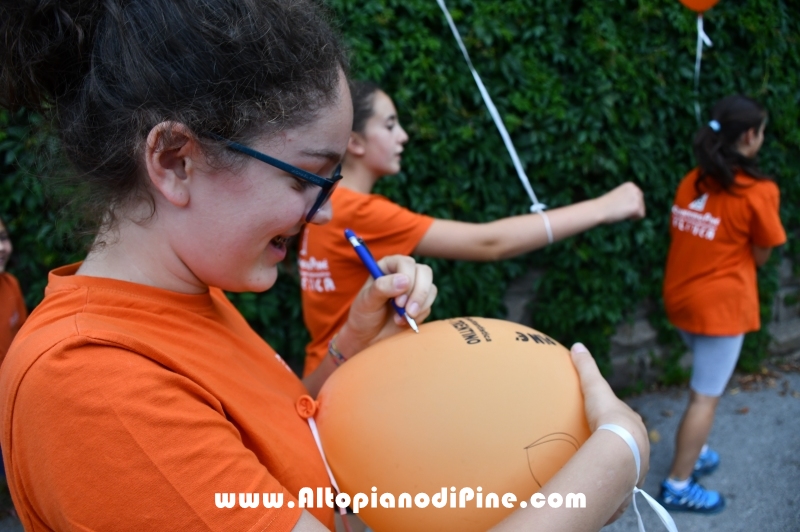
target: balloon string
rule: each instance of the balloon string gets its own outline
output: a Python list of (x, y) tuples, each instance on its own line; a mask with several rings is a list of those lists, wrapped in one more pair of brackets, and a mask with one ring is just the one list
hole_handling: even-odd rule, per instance
[(709, 47), (712, 47), (712, 42), (708, 36), (704, 31), (703, 22), (703, 15), (698, 13), (697, 24), (697, 31), (698, 35), (696, 51), (696, 56), (694, 80), (694, 89), (695, 101), (694, 103), (696, 118), (699, 125), (701, 122), (701, 111), (699, 101), (699, 86), (700, 70), (702, 58), (703, 44)]
[(340, 491), (335, 479), (329, 466), (324, 452), (322, 447), (321, 442), (318, 431), (315, 421), (313, 417), (308, 417), (308, 423), (310, 428), (324, 465), (330, 480), (332, 486), (337, 493), (341, 492)]
[(502, 138), (506, 148), (511, 158), (519, 178), (529, 197), (532, 203), (531, 212), (541, 212), (547, 207), (539, 201), (536, 196), (519, 158), (517, 152), (502, 120), (478, 73), (472, 63), (469, 55), (456, 26), (443, 0), (436, 0), (442, 10), (448, 22), (450, 28), (466, 61), (486, 106)]
[[(308, 417), (308, 423), (318, 449), (333, 489), (340, 494), (340, 490), (330, 468), (323, 450), (317, 427), (313, 417)], [(340, 507), (339, 510), (342, 520), (346, 532), (352, 532), (351, 528), (347, 519), (347, 513), (345, 508)]]
[(636, 502), (636, 495), (640, 492), (646, 501), (656, 513), (661, 520), (668, 532), (679, 532), (673, 519), (664, 507), (654, 499), (647, 493), (637, 487), (634, 487), (632, 499), (634, 508), (638, 521), (638, 527), (640, 532), (645, 532), (643, 521)]
[[(669, 532), (678, 532), (677, 527), (674, 521), (665, 508), (648, 494), (634, 485), (632, 495), (633, 506), (638, 520), (638, 527), (640, 532), (645, 532), (643, 521), (636, 500), (636, 494), (641, 493), (647, 502), (657, 514)], [(597, 430), (607, 430), (613, 432), (625, 441), (629, 447), (633, 455), (636, 472), (636, 482), (639, 482), (641, 461), (639, 448), (631, 434), (624, 428), (614, 424), (605, 424), (600, 426)]]

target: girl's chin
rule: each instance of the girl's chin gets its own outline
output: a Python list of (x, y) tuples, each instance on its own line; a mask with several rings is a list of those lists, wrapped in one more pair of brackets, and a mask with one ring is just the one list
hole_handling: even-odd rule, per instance
[(235, 279), (218, 280), (219, 284), (216, 286), (227, 292), (239, 293), (248, 292), (259, 293), (264, 292), (272, 288), (277, 281), (278, 275), (277, 265), (260, 264), (248, 272), (241, 272), (242, 275)]
[(277, 266), (270, 266), (268, 267), (262, 266), (256, 276), (249, 282), (247, 291), (258, 293), (266, 291), (270, 289), (276, 284), (278, 277), (278, 273)]
[(264, 282), (252, 283), (247, 283), (243, 285), (230, 289), (222, 289), (227, 292), (238, 293), (243, 293), (247, 292), (254, 293), (261, 293), (265, 292), (269, 290), (275, 285), (276, 279), (271, 282), (263, 283)]
[(399, 174), (402, 168), (400, 164), (398, 163), (387, 168), (383, 175), (395, 175)]

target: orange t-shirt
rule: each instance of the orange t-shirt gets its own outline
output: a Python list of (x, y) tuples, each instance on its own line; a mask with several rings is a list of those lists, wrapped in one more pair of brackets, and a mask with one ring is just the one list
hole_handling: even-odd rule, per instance
[(17, 279), (11, 274), (6, 271), (0, 274), (0, 362), (1, 364), (12, 341), (27, 317), (27, 310)]
[(773, 181), (754, 179), (745, 175), (736, 175), (736, 185), (730, 193), (705, 187), (709, 190), (699, 197), (694, 186), (699, 173), (697, 168), (685, 176), (678, 188), (671, 215), (671, 243), (666, 265), (663, 292), (668, 317), (675, 326), (691, 333), (715, 336), (736, 335), (760, 329), (760, 322), (755, 261), (751, 246), (770, 248), (786, 243), (786, 235), (779, 217), (779, 189)]
[[(22, 328), (0, 371), (2, 446), (8, 482), (18, 514), (26, 530), (171, 530), (290, 531), (301, 514), (296, 498), (301, 488), (330, 487), (326, 471), (307, 422), (297, 413), (296, 400), (308, 392), (286, 364), (251, 328), (218, 288), (195, 296), (117, 280), (74, 275), (78, 264), (51, 271), (45, 298)], [(241, 507), (239, 494), (283, 494), (283, 507)], [(307, 509), (333, 530), (333, 509)], [(234, 508), (217, 508), (216, 493), (235, 495)]]
[(331, 338), (346, 322), (350, 306), (370, 275), (343, 234), (348, 227), (364, 240), (376, 260), (392, 254), (410, 255), (434, 221), (431, 217), (414, 213), (379, 195), (360, 193), (340, 186), (332, 196), (333, 220), (325, 225), (307, 225), (302, 236), (299, 263), (301, 279), (303, 317), (312, 339), (307, 347), (304, 371), (306, 375), (313, 371), (324, 358)]

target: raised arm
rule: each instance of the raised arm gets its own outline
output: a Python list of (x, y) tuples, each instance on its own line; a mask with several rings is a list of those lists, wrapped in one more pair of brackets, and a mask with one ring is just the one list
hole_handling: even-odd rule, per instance
[[(549, 243), (544, 217), (536, 213), (505, 218), (487, 223), (478, 224), (436, 219), (413, 252), (418, 255), (461, 260), (492, 261), (510, 258), (544, 247)], [(633, 183), (628, 182), (597, 198), (547, 211), (554, 240), (559, 241), (602, 224), (613, 223), (627, 219), (639, 219), (645, 216), (645, 205), (642, 191)]]

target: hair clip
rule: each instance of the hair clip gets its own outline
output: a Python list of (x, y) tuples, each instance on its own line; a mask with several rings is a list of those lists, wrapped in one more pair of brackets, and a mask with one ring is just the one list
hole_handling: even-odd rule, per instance
[(718, 132), (719, 132), (721, 128), (720, 123), (716, 120), (711, 120), (708, 124), (708, 125), (713, 131)]

